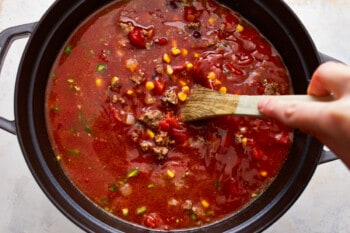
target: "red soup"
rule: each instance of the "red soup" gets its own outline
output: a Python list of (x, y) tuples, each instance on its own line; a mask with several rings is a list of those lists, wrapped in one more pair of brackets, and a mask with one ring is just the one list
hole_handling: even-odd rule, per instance
[(119, 1), (103, 9), (84, 22), (67, 41), (52, 69), (52, 73), (47, 86), (46, 103), (47, 125), (51, 141), (59, 163), (73, 184), (92, 201), (108, 212), (118, 217), (150, 228), (165, 229), (180, 229), (208, 224), (238, 211), (259, 197), (277, 175), (287, 156), (292, 140), (292, 130), (273, 120), (243, 117), (225, 117), (190, 123), (182, 123), (178, 117), (179, 110), (190, 96), (191, 90), (195, 85), (201, 85), (225, 93), (271, 95), (289, 94), (291, 90), (289, 74), (279, 55), (267, 40), (248, 22), (237, 13), (211, 0), (133, 0), (129, 1)]

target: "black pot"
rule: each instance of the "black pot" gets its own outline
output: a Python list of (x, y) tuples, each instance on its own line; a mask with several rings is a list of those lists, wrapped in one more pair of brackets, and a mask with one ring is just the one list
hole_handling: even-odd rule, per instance
[[(7, 29), (0, 34), (0, 69), (7, 51), (12, 41), (22, 36), (31, 35), (20, 64), (17, 77), (15, 95), (15, 121), (10, 121), (0, 117), (0, 128), (17, 135), (23, 154), (30, 169), (37, 182), (48, 197), (61, 212), (84, 230), (90, 232), (148, 232), (146, 228), (126, 222), (108, 214), (85, 198), (66, 177), (56, 160), (48, 139), (45, 121), (45, 90), (51, 67), (63, 45), (76, 28), (88, 17), (98, 9), (113, 1), (111, 0), (88, 1), (84, 0), (69, 1), (65, 0), (55, 2), (39, 22), (20, 26)], [(249, 206), (238, 213), (228, 217), (219, 222), (195, 229), (190, 229), (186, 232), (221, 232), (225, 231), (240, 232), (251, 232), (262, 231), (278, 219), (296, 200), (305, 188), (312, 176), (323, 155), (322, 162), (336, 158), (330, 153), (322, 152), (322, 145), (315, 139), (295, 129), (294, 136), (294, 141), (287, 160), (282, 168), (280, 173), (265, 193)], [(305, 93), (312, 73), (320, 63), (322, 58), (328, 61), (329, 57), (318, 54), (310, 37), (296, 16), (286, 4), (278, 0), (244, 0), (240, 1), (221, 1), (238, 12), (252, 23), (272, 42), (283, 58), (290, 72), (295, 93), (300, 94)]]

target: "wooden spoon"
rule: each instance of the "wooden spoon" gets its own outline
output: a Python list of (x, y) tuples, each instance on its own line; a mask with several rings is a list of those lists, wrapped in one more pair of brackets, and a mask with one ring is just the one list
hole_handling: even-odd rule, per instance
[(313, 101), (330, 101), (332, 97), (316, 97), (308, 95), (243, 95), (225, 94), (206, 88), (199, 86), (195, 86), (187, 102), (180, 111), (180, 116), (181, 121), (186, 122), (220, 116), (235, 115), (248, 116), (263, 117), (263, 115), (259, 112), (257, 107), (259, 100), (267, 98), (276, 98), (280, 100), (288, 100), (308, 102)]

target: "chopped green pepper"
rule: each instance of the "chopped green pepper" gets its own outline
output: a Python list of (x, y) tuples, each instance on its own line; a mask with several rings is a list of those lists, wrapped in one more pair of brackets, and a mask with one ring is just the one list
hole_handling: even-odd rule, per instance
[(148, 209), (144, 206), (137, 208), (136, 213), (138, 215), (144, 214), (147, 210)]
[(68, 150), (68, 153), (71, 155), (79, 155), (80, 154), (80, 150), (78, 149), (72, 149)]
[(127, 173), (126, 178), (127, 179), (137, 176), (139, 173), (139, 168), (136, 168), (132, 170)]
[(72, 45), (70, 44), (68, 44), (65, 48), (64, 53), (68, 55), (71, 53), (72, 49)]
[(116, 192), (117, 190), (117, 185), (113, 184), (109, 186), (109, 190), (112, 192)]
[(105, 70), (107, 66), (105, 63), (102, 63), (98, 65), (96, 69), (97, 72), (101, 72)]
[(89, 125), (85, 125), (85, 127), (84, 128), (86, 133), (91, 134), (92, 134), (92, 131)]
[(60, 111), (59, 107), (55, 106), (52, 108), (55, 113), (58, 113)]

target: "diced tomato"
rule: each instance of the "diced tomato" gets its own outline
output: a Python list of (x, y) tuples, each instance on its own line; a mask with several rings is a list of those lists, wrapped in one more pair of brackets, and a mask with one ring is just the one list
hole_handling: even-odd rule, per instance
[(110, 54), (110, 51), (104, 49), (102, 50), (101, 51), (99, 55), (99, 57), (102, 61), (107, 62), (109, 61), (108, 55)]
[(172, 128), (170, 132), (170, 133), (173, 137), (177, 143), (182, 144), (186, 142), (187, 142), (187, 141), (189, 137), (187, 130), (184, 128)]
[(259, 95), (263, 95), (265, 91), (265, 88), (261, 82), (257, 82), (253, 83), (257, 86), (257, 92)]
[(180, 124), (177, 119), (168, 117), (159, 123), (159, 128), (160, 130), (168, 132), (176, 141), (176, 142), (181, 144), (188, 140), (189, 137), (186, 128), (181, 125)]
[(228, 71), (237, 75), (242, 75), (243, 73), (243, 71), (238, 68), (234, 66), (230, 63), (228, 63), (223, 67), (226, 67), (224, 68), (228, 70)]
[(129, 37), (130, 43), (136, 47), (141, 48), (145, 48), (146, 46), (146, 41), (144, 36), (142, 32), (144, 30), (140, 27), (136, 27), (131, 31), (129, 33)]
[(159, 127), (161, 130), (169, 132), (171, 129), (172, 128), (179, 128), (179, 123), (176, 119), (168, 117), (166, 118), (162, 121), (159, 123)]
[(155, 43), (160, 45), (164, 45), (168, 44), (168, 39), (165, 37), (160, 37), (162, 38), (158, 38)]
[(163, 222), (159, 214), (155, 213), (151, 213), (147, 215), (144, 221), (144, 225), (150, 228), (154, 228), (158, 227), (163, 224), (161, 223)]
[(166, 85), (165, 81), (161, 78), (159, 77), (155, 79), (154, 84), (155, 87), (154, 90), (156, 93), (156, 94), (160, 95), (164, 93)]

